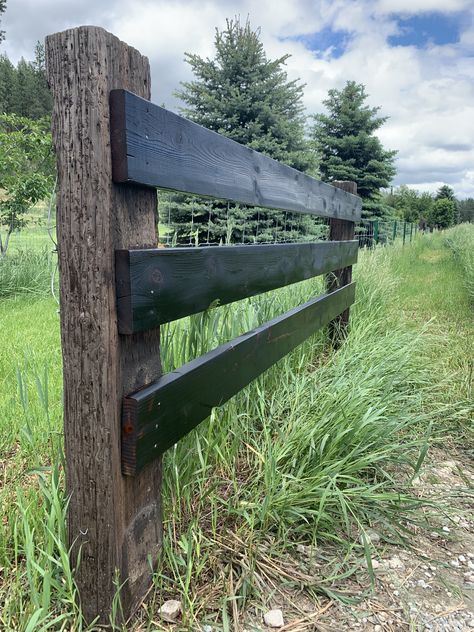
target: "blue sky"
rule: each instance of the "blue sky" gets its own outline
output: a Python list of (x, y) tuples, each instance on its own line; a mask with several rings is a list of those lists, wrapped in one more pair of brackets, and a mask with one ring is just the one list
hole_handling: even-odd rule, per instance
[(467, 11), (448, 14), (440, 12), (433, 12), (423, 13), (411, 16), (401, 15), (394, 15), (393, 17), (396, 21), (399, 28), (399, 33), (388, 38), (388, 43), (393, 46), (415, 46), (419, 48), (423, 48), (432, 44), (441, 46), (449, 44), (455, 44), (459, 42), (461, 34), (465, 27), (470, 21), (469, 13)]
[[(261, 27), (261, 37), (270, 58), (290, 53), (287, 68), (290, 78), (299, 78), (306, 84), (304, 98), (308, 114), (319, 112), (329, 89), (342, 88), (348, 79), (366, 84), (370, 105), (381, 107), (381, 113), (389, 118), (378, 133), (385, 147), (398, 150), (396, 184), (405, 183), (422, 190), (433, 191), (445, 182), (453, 187), (459, 197), (474, 196), (474, 0), (258, 0), (135, 0), (60, 0), (8, 0), (2, 26), (8, 38), (0, 47), (15, 62), (21, 55), (32, 58), (35, 42), (50, 33), (83, 24), (95, 24), (111, 31), (150, 57), (153, 101), (175, 109), (178, 105), (173, 93), (179, 83), (190, 78), (189, 66), (184, 62), (184, 51), (212, 57), (215, 26), (223, 27), (227, 17), (249, 16), (253, 27)], [(25, 21), (25, 14), (34, 17)]]

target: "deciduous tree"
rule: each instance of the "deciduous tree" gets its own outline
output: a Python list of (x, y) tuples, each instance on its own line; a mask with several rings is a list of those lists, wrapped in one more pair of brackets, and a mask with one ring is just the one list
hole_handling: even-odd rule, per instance
[(51, 190), (53, 181), (53, 156), (49, 122), (45, 119), (35, 121), (13, 114), (1, 114), (0, 119), (0, 187), (2, 194), (0, 201), (0, 229), (4, 228), (4, 237), (0, 232), (0, 256), (5, 256), (7, 251), (10, 237), (14, 230), (21, 230), (27, 223), (27, 212), (32, 205), (45, 198)]

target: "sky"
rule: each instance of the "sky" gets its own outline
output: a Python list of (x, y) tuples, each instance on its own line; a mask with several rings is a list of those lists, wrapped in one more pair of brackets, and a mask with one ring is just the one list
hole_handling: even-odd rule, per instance
[(239, 15), (244, 21), (248, 15), (253, 28), (260, 27), (262, 40), (269, 59), (291, 54), (286, 66), (289, 78), (298, 78), (306, 84), (304, 100), (308, 115), (324, 111), (323, 101), (331, 88), (341, 89), (348, 79), (365, 84), (371, 106), (380, 106), (381, 115), (390, 117), (378, 133), (385, 148), (398, 150), (396, 185), (405, 184), (416, 189), (433, 192), (443, 184), (452, 185), (458, 198), (474, 197), (474, 0), (233, 0), (80, 0), (7, 0), (7, 9), (2, 19), (2, 29), (6, 31), (6, 39), (0, 47), (15, 62), (22, 56), (31, 60), (36, 42), (51, 33), (75, 26), (90, 24), (104, 27), (149, 57), (152, 71), (152, 100), (173, 110), (180, 106), (173, 94), (180, 82), (191, 79), (190, 67), (184, 61), (184, 51), (212, 57), (215, 28), (223, 29), (226, 19)]

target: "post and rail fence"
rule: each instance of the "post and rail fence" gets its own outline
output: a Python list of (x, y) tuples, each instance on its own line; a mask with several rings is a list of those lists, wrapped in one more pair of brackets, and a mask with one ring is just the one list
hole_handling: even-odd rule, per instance
[[(64, 424), (69, 542), (84, 614), (88, 622), (97, 617), (106, 622), (116, 590), (117, 572), (124, 615), (130, 614), (148, 590), (162, 540), (161, 497), (161, 455), (236, 393), (323, 326), (328, 326), (336, 345), (344, 334), (355, 293), (351, 266), (356, 263), (359, 245), (355, 228), (362, 211), (354, 183), (325, 184), (151, 103), (148, 59), (100, 27), (78, 27), (46, 38), (47, 73), (53, 96), (53, 135), (58, 165), (57, 228), (60, 277), (60, 302), (64, 387)], [(158, 188), (212, 197), (269, 208), (312, 214), (329, 220), (329, 242), (158, 249), (156, 213)], [(318, 275), (326, 275), (326, 292), (163, 376), (160, 360), (160, 325), (209, 308), (217, 299), (223, 305)]]

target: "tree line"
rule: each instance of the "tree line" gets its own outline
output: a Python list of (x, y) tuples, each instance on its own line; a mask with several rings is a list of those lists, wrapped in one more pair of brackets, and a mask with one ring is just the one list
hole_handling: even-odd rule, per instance
[[(285, 67), (289, 55), (269, 60), (262, 43), (259, 29), (252, 29), (250, 21), (227, 20), (224, 30), (215, 30), (214, 55), (211, 59), (186, 52), (185, 58), (193, 73), (193, 80), (182, 83), (176, 95), (182, 103), (181, 113), (195, 122), (299, 170), (329, 182), (336, 180), (354, 180), (363, 201), (363, 218), (401, 218), (428, 226), (445, 227), (457, 221), (472, 220), (472, 204), (467, 200), (457, 204), (451, 188), (443, 186), (435, 197), (405, 187), (386, 193), (395, 174), (395, 151), (384, 148), (375, 132), (388, 120), (379, 115), (379, 108), (367, 105), (368, 96), (363, 84), (349, 80), (341, 90), (331, 89), (324, 102), (326, 113), (306, 117), (303, 102), (304, 85), (298, 80), (289, 80)], [(20, 228), (29, 205), (35, 202), (43, 185), (48, 186), (53, 181), (50, 138), (46, 125), (51, 113), (51, 99), (45, 76), (44, 48), (38, 43), (33, 61), (20, 60), (15, 67), (4, 53), (0, 57), (0, 137), (0, 221), (9, 231)], [(178, 243), (198, 242), (221, 243), (236, 241), (268, 241), (309, 239), (322, 233), (322, 223), (313, 217), (277, 212), (216, 201), (211, 202), (181, 194), (161, 195), (161, 221), (169, 221)], [(24, 152), (33, 152), (30, 159), (16, 155), (15, 164), (6, 155), (11, 144), (6, 140), (9, 134), (21, 133), (35, 137), (38, 143), (23, 143)], [(29, 180), (29, 187), (16, 187), (26, 192), (21, 200), (13, 189), (14, 173), (18, 178)], [(5, 6), (4, 0), (0, 0), (0, 15)], [(38, 174), (44, 179), (39, 187)]]

